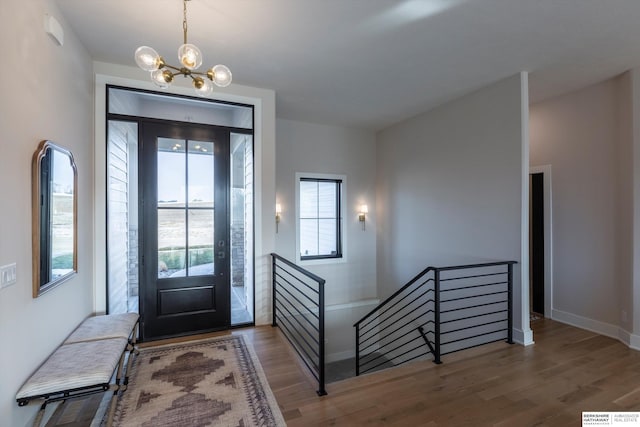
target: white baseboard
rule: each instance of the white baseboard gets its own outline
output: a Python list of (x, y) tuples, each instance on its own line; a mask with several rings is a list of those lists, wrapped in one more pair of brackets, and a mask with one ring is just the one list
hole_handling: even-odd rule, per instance
[(604, 322), (599, 321), (574, 314), (554, 309), (552, 312), (552, 319), (573, 326), (616, 339), (634, 350), (640, 350), (640, 336), (632, 334), (619, 326)]

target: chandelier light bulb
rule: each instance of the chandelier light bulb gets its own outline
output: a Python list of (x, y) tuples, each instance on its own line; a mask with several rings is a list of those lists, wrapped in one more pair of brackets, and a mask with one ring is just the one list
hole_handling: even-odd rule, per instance
[(194, 70), (201, 66), (202, 62), (202, 54), (198, 47), (192, 44), (183, 44), (178, 51), (178, 58), (180, 62), (183, 66), (189, 70)]
[(161, 63), (159, 54), (152, 48), (147, 46), (141, 46), (135, 50), (135, 60), (138, 66), (142, 69), (146, 71), (154, 71), (158, 69)]
[(173, 77), (170, 71), (161, 69), (159, 69), (151, 72), (151, 78), (154, 83), (160, 88), (165, 89), (169, 87), (173, 79)]
[[(196, 94), (200, 96), (205, 97), (212, 93), (213, 87), (212, 83), (208, 80), (201, 77), (196, 77), (193, 82)], [(199, 149), (199, 146), (196, 146), (196, 149)]]
[(207, 72), (208, 77), (219, 87), (225, 87), (229, 86), (232, 80), (232, 74), (228, 67), (219, 63)]

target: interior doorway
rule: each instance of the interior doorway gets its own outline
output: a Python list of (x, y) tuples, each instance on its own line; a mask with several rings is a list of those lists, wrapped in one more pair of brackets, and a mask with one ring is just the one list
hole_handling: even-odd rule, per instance
[(530, 219), (529, 240), (529, 280), (530, 312), (532, 321), (538, 318), (552, 318), (552, 302), (553, 298), (552, 281), (552, 235), (551, 212), (552, 207), (551, 188), (551, 165), (530, 168), (529, 183), (530, 187), (529, 210)]

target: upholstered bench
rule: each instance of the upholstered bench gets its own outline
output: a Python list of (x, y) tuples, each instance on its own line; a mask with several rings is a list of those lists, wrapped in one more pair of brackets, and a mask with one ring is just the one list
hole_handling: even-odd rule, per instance
[(125, 354), (129, 351), (128, 372), (136, 347), (139, 315), (134, 313), (89, 317), (45, 361), (25, 383), (15, 396), (20, 407), (33, 402), (43, 402), (34, 422), (34, 426), (40, 425), (47, 404), (111, 390), (113, 393), (106, 425), (111, 424), (116, 402), (117, 392), (126, 390), (128, 375), (121, 384), (124, 367)]

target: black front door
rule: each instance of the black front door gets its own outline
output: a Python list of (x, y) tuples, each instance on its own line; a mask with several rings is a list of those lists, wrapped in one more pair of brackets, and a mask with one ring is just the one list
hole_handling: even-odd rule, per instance
[(143, 339), (147, 340), (180, 335), (186, 335), (228, 328), (230, 324), (230, 310), (228, 202), (229, 132), (210, 126), (143, 122), (141, 128), (142, 141), (139, 162), (140, 212), (141, 233), (140, 294)]

